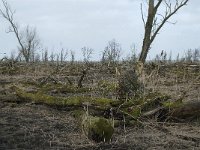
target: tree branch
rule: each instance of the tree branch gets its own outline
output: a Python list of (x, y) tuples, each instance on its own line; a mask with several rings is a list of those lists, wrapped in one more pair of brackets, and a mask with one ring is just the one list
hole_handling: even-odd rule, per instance
[[(155, 32), (152, 36), (150, 42), (152, 43), (158, 33), (163, 26), (168, 20), (168, 19), (176, 13), (179, 9), (185, 5), (186, 5), (189, 0), (184, 0), (180, 3), (178, 3), (178, 0), (176, 1), (176, 5), (173, 11), (171, 11), (168, 15), (166, 11), (166, 16), (165, 17), (162, 21), (161, 23), (155, 31)], [(170, 7), (172, 6), (170, 5), (169, 5)], [(161, 1), (163, 0), (159, 0)]]
[(144, 27), (145, 29), (145, 26), (146, 22), (145, 22), (143, 9), (142, 2), (141, 5), (141, 9), (140, 7), (141, 11), (142, 21), (143, 21)]
[(24, 47), (21, 41), (21, 39), (19, 35), (18, 26), (15, 22), (14, 24), (13, 14), (14, 16), (15, 11), (12, 11), (11, 7), (10, 6), (6, 1), (7, 0), (2, 0), (3, 5), (5, 9), (5, 13), (1, 8), (0, 11), (0, 15), (2, 15), (2, 17), (6, 19), (11, 25), (11, 27), (9, 29), (10, 32), (14, 32), (18, 41), (18, 42), (23, 50), (24, 48)]

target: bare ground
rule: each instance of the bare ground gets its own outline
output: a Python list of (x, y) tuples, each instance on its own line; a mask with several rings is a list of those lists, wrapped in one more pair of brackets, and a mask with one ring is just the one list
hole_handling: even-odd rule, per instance
[(106, 144), (96, 144), (88, 140), (81, 131), (75, 119), (71, 115), (69, 111), (63, 110), (59, 110), (42, 105), (37, 105), (30, 103), (20, 103), (22, 104), (4, 102), (0, 101), (0, 145), (0, 149), (69, 149), (112, 149), (116, 150), (127, 149), (200, 149), (200, 129), (199, 124), (191, 124), (179, 123), (175, 124), (171, 123), (162, 124), (151, 122), (146, 123), (146, 126), (140, 127), (126, 127), (125, 130), (121, 127), (115, 129), (115, 133), (111, 142)]

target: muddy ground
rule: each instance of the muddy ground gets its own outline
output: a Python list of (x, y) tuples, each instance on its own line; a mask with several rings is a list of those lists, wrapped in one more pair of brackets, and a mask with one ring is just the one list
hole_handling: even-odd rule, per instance
[[(89, 149), (100, 150), (105, 149), (110, 150), (156, 149), (200, 149), (200, 121), (198, 120), (187, 122), (157, 122), (153, 119), (147, 120), (144, 121), (144, 125), (140, 126), (139, 125), (133, 126), (121, 126), (117, 127), (111, 141), (108, 143), (96, 143), (88, 139), (83, 133), (77, 120), (73, 117), (72, 112), (65, 108), (60, 108), (52, 107), (42, 104), (37, 104), (30, 102), (20, 102), (9, 100), (17, 97), (12, 97), (5, 99), (0, 97), (0, 150), (15, 149), (50, 149), (54, 150), (61, 149), (68, 149), (85, 150)], [(160, 89), (165, 89), (165, 94), (170, 92), (177, 97), (177, 93), (181, 93), (184, 88), (185, 90), (190, 89), (191, 92), (187, 92), (185, 100), (191, 99), (192, 100), (199, 100), (199, 79), (193, 81), (198, 84), (196, 84), (186, 81), (187, 85), (183, 82), (177, 83), (179, 81), (170, 81), (177, 84), (166, 85), (169, 81), (166, 83), (164, 79), (168, 79), (170, 77), (165, 74), (164, 76), (160, 76), (160, 81), (150, 82), (149, 87), (154, 86), (153, 90)], [(4, 81), (13, 82), (20, 79), (21, 81), (25, 77), (2, 75), (0, 80)], [(1, 93), (5, 94), (6, 85), (1, 84)], [(26, 75), (26, 80), (33, 78), (29, 75)], [(186, 87), (189, 83), (190, 87)]]

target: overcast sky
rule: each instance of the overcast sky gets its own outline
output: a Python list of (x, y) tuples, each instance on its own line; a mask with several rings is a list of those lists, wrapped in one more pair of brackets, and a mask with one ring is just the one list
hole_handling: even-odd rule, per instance
[[(144, 0), (7, 0), (13, 9), (16, 10), (15, 16), (15, 20), (19, 23), (21, 27), (28, 25), (36, 27), (40, 37), (43, 47), (47, 47), (50, 52), (59, 50), (63, 47), (75, 51), (76, 58), (83, 54), (81, 52), (81, 47), (86, 46), (93, 48), (95, 50), (93, 58), (99, 58), (101, 53), (109, 40), (116, 39), (121, 45), (123, 50), (122, 55), (125, 56), (129, 54), (131, 45), (135, 45), (139, 52), (141, 48), (144, 30), (140, 10), (140, 3)], [(181, 9), (170, 21), (177, 22), (175, 25), (167, 24), (163, 28), (153, 44), (148, 57), (152, 58), (163, 50), (168, 52), (172, 51), (172, 54), (176, 55), (178, 53), (184, 54), (184, 51), (190, 48), (200, 48), (200, 0), (190, 0), (187, 6)], [(9, 53), (18, 48), (16, 48), (18, 44), (15, 37), (12, 33), (6, 34), (5, 32), (9, 26), (4, 19), (0, 17), (0, 53)]]

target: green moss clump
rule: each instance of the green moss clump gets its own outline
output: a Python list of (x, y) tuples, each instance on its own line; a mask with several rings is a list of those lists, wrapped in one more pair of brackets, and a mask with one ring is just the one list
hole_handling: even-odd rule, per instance
[(107, 119), (101, 117), (97, 117), (87, 116), (87, 119), (83, 120), (83, 128), (85, 133), (88, 137), (90, 139), (95, 141), (96, 142), (109, 142), (111, 139), (114, 132), (114, 129), (111, 124)]

